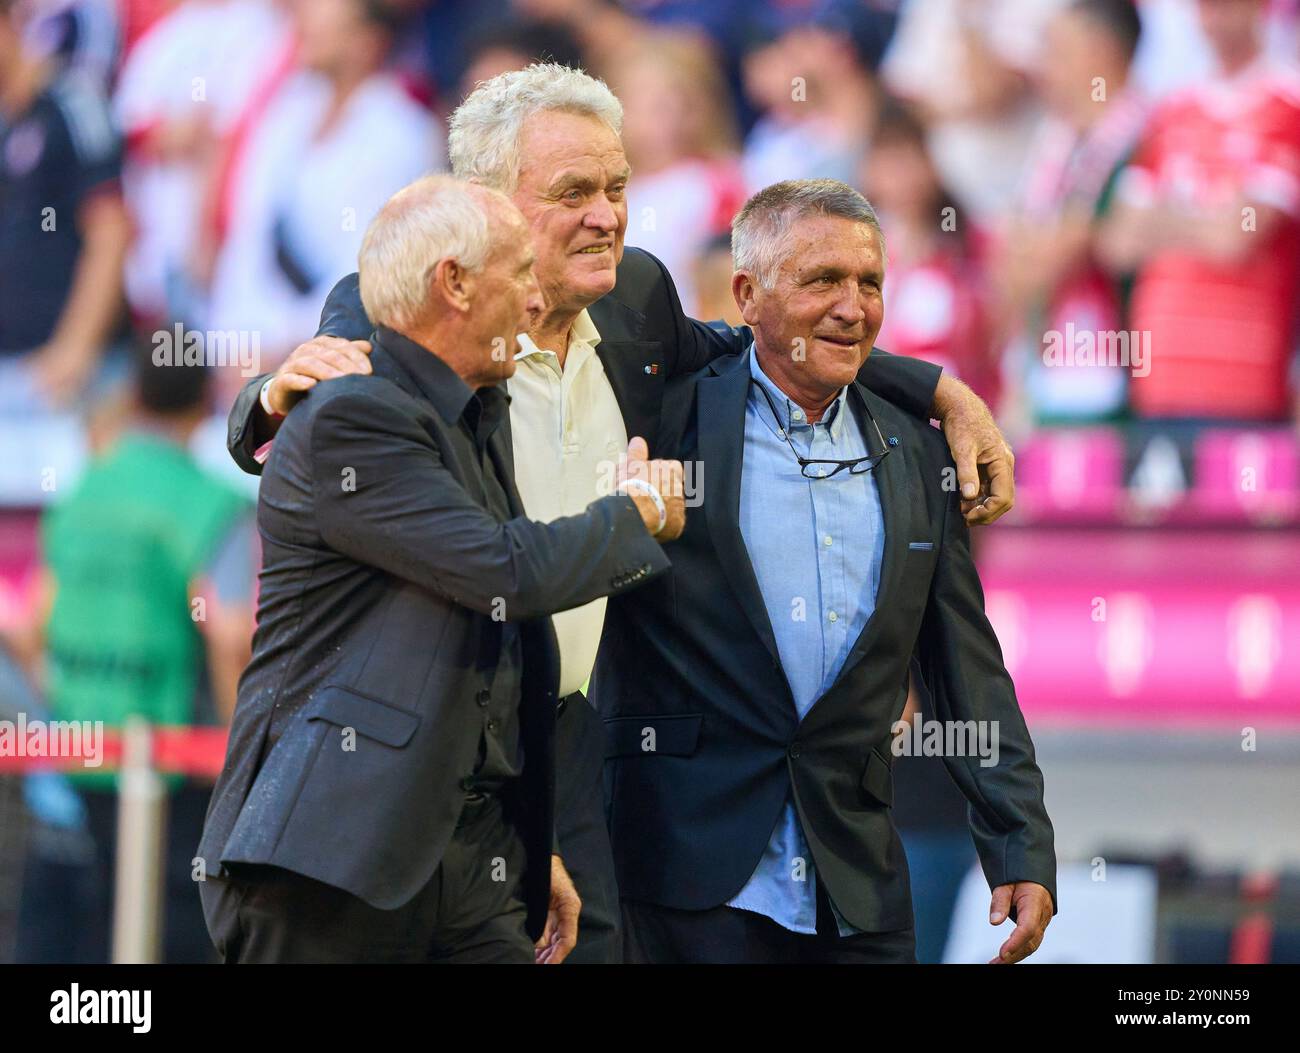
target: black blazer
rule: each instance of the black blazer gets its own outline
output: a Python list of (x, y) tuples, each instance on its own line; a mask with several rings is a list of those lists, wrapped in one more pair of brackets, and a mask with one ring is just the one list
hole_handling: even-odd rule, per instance
[[(559, 672), (558, 648), (548, 614), (631, 588), (665, 569), (668, 562), (628, 497), (601, 498), (583, 514), (543, 524), (526, 520), (512, 479), (510, 445), (504, 426), (493, 432), (487, 447), (515, 518), (501, 523), (471, 496), (467, 486), (483, 479), (483, 468), (446, 380), (454, 375), (436, 359), (387, 348), (376, 333), (372, 376), (349, 376), (317, 385), (281, 428), (260, 486), (258, 521), (264, 549), (253, 659), (241, 679), (225, 767), (214, 789), (199, 852), (213, 872), (219, 864), (272, 864), (348, 891), (381, 910), (399, 907), (426, 885), (439, 863), (465, 800), (461, 781), (472, 773), (488, 710), (481, 706), (493, 670), (475, 667), (489, 634), (501, 634), (493, 615), (521, 622), (523, 698), (516, 715), (525, 761), (518, 787), (526, 812), (520, 823), (530, 859), (524, 885), (531, 933), (540, 934), (548, 903), (552, 833), (553, 735)], [(340, 728), (356, 729), (355, 751), (341, 749)]]
[(672, 569), (642, 590), (609, 602), (591, 698), (606, 720), (608, 816), (622, 895), (682, 910), (721, 906), (742, 888), (760, 859), (790, 789), (818, 871), (838, 909), (861, 931), (893, 931), (913, 924), (907, 864), (892, 818), (891, 727), (905, 708), (909, 660), (916, 653), (939, 720), (997, 720), (1001, 762), (985, 769), (976, 759), (946, 758), (947, 769), (969, 802), (970, 827), (990, 886), (1018, 880), (1038, 881), (1056, 895), (1053, 831), (1044, 807), (1042, 775), (994, 634), (984, 614), (982, 592), (971, 554), (947, 447), (940, 432), (855, 383), (850, 393), (864, 400), (886, 436), (900, 440), (876, 471), (887, 535), (876, 611), (857, 640), (838, 679), (800, 723), (781, 665), (769, 618), (741, 535), (738, 518), (746, 397), (751, 382), (747, 356), (734, 356), (670, 384), (660, 431), (661, 454), (703, 465), (703, 508), (690, 510), (683, 537), (666, 545)]
[[(750, 329), (703, 323), (685, 317), (673, 282), (662, 262), (648, 253), (628, 246), (618, 267), (616, 287), (588, 309), (602, 339), (596, 349), (621, 409), (628, 435), (646, 437), (652, 456), (660, 457), (656, 437), (667, 378), (696, 371), (715, 358), (742, 352), (752, 339)], [(859, 376), (866, 386), (925, 422), (941, 369), (918, 359), (891, 355), (876, 348)], [(360, 301), (358, 276), (354, 273), (340, 280), (326, 300), (318, 334), (365, 340), (373, 328)], [(247, 382), (236, 401), (229, 417), (228, 446), (232, 456), (245, 471), (256, 475), (262, 470), (252, 454), (266, 437), (258, 434), (253, 424), (264, 375)]]

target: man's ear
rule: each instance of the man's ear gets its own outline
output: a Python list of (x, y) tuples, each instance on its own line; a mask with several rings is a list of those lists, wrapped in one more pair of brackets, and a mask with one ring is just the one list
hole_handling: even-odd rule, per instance
[(752, 327), (756, 325), (758, 314), (756, 299), (758, 295), (758, 285), (755, 279), (748, 271), (740, 270), (733, 273), (732, 282), (732, 288), (733, 296), (745, 323)]
[(463, 313), (469, 310), (473, 282), (467, 271), (455, 258), (445, 257), (436, 264), (430, 280), (432, 294), (443, 301), (452, 309)]

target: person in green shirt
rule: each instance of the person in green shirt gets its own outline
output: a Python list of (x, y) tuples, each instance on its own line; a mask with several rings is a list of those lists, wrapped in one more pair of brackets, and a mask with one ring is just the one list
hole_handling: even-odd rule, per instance
[[(107, 730), (120, 728), (129, 716), (140, 715), (156, 726), (227, 723), (234, 706), (237, 680), (249, 656), (257, 549), (251, 507), (243, 496), (199, 467), (186, 446), (206, 411), (209, 375), (202, 365), (156, 364), (152, 348), (144, 345), (136, 354), (132, 404), (123, 432), (88, 467), (73, 489), (50, 508), (40, 527), (45, 571), (44, 670), (47, 701), (54, 720), (102, 722)], [(166, 855), (165, 954), (166, 960), (209, 960), (211, 951), (190, 870), (212, 787), (183, 775), (170, 773)], [(104, 961), (109, 955), (118, 776), (110, 772), (76, 769), (66, 776), (82, 795), (96, 852), (79, 910), (64, 902), (31, 912), (45, 925), (75, 925), (80, 933), (78, 958)], [(41, 882), (27, 883), (39, 902)]]

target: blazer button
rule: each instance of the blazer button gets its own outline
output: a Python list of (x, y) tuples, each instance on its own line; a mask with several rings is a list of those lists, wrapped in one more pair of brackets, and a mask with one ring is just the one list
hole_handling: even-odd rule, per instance
[(485, 707), (489, 704), (490, 698), (490, 691), (486, 689), (481, 689), (476, 696), (476, 701), (479, 707)]
[(790, 745), (788, 749), (788, 754), (791, 759), (795, 759), (799, 757), (801, 753), (801, 747), (800, 742), (796, 741)]
[(499, 728), (498, 722), (494, 719), (489, 719), (486, 724), (487, 730), (490, 732), (494, 732)]
[(472, 777), (466, 776), (460, 780), (459, 785), (462, 790), (466, 792), (470, 792), (474, 786)]

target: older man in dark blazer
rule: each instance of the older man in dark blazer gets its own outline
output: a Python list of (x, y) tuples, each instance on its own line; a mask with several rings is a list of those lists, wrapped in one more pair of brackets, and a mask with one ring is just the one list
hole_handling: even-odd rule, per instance
[[(560, 662), (549, 614), (636, 587), (668, 565), (659, 544), (681, 529), (681, 499), (641, 479), (632, 496), (605, 496), (582, 513), (543, 524), (525, 519), (510, 467), (503, 380), (514, 371), (513, 346), (502, 353), (500, 333), (516, 334), (541, 307), (527, 226), (505, 195), (444, 177), (428, 177), (396, 195), (369, 227), (361, 252), (361, 294), (377, 324), (372, 375), (350, 375), (318, 385), (281, 430), (261, 483), (258, 520), (264, 544), (255, 654), (241, 681), (225, 768), (216, 784), (199, 853), (208, 872), (201, 888), (210, 933), (226, 961), (532, 962), (536, 938), (546, 959), (560, 961), (574, 944), (579, 902), (554, 849), (552, 748)], [(550, 905), (559, 926), (542, 933)]]
[[(668, 378), (699, 369), (713, 358), (741, 352), (751, 338), (748, 330), (708, 325), (685, 317), (671, 278), (657, 258), (623, 244), (627, 225), (626, 188), (630, 173), (620, 140), (621, 105), (605, 85), (582, 72), (553, 65), (536, 65), (487, 80), (452, 115), (449, 153), (455, 174), (506, 192), (522, 210), (533, 232), (546, 307), (527, 335), (518, 373), (512, 380), (512, 444), (528, 513), (545, 520), (595, 493), (601, 450), (618, 449), (628, 436), (644, 435), (653, 451)], [(580, 689), (590, 674), (600, 636), (602, 611), (598, 605), (557, 618), (563, 670), (557, 749), (564, 758), (557, 796), (559, 837), (583, 902), (583, 939), (571, 961), (606, 962), (619, 960), (618, 898), (601, 800), (602, 729)], [(986, 408), (964, 385), (925, 362), (877, 352), (863, 364), (862, 382), (919, 419), (944, 418), (970, 498), (971, 521), (991, 521), (1011, 506), (1011, 457)], [(300, 347), (276, 373), (248, 382), (230, 414), (231, 455), (248, 472), (260, 471), (256, 453), (275, 435), (277, 413), (288, 413), (297, 392), (343, 372), (369, 369), (364, 341), (372, 329), (353, 275), (341, 279), (325, 304), (319, 338)], [(981, 474), (990, 487), (986, 504), (975, 501)]]
[(1035, 950), (1055, 909), (1055, 861), (1041, 773), (982, 600), (948, 451), (940, 433), (860, 383), (860, 369), (883, 318), (884, 244), (874, 214), (859, 193), (831, 180), (779, 183), (752, 197), (733, 227), (736, 295), (755, 346), (668, 385), (659, 446), (703, 471), (703, 507), (668, 551), (673, 568), (639, 593), (611, 600), (591, 694), (607, 727), (610, 825), (630, 958), (656, 962), (913, 962), (913, 921), (906, 860), (892, 818), (891, 733), (905, 706), (911, 660), (915, 654), (940, 720), (985, 731), (997, 755), (945, 755), (949, 773), (970, 802), (970, 827), (993, 895), (991, 915), (1019, 919), (1000, 960), (1013, 961)]

